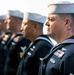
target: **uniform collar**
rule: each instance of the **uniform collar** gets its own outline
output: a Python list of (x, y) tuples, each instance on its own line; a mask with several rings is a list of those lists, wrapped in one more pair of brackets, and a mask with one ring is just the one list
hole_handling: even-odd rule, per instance
[(47, 35), (40, 35), (39, 37), (35, 39), (35, 41), (38, 40), (45, 40), (52, 44), (54, 46), (52, 42)]
[(62, 42), (61, 44), (73, 43), (74, 43), (74, 36), (71, 37)]

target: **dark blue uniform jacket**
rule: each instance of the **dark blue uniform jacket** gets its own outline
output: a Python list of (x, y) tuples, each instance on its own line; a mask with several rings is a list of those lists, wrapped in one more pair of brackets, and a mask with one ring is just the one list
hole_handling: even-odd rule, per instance
[(6, 32), (4, 36), (0, 39), (0, 75), (3, 75), (3, 69), (6, 57), (6, 52), (7, 54), (6, 47), (11, 38), (12, 34), (12, 33), (8, 31), (9, 32)]
[[(45, 55), (45, 59), (44, 57), (42, 61), (41, 59), (42, 65), (40, 66), (39, 74), (40, 75), (74, 75), (74, 36), (66, 40), (60, 44), (56, 46), (51, 49), (50, 54), (49, 53), (46, 57)], [(40, 73), (41, 72), (42, 70), (42, 73)]]
[(40, 62), (39, 60), (41, 56), (43, 59), (44, 56), (50, 52), (50, 50), (52, 47), (53, 46), (47, 35), (42, 35), (38, 37), (29, 47), (24, 54), (24, 55), (19, 65), (19, 66), (18, 70), (17, 75), (38, 75), (38, 71)]
[(4, 75), (16, 75), (17, 70), (18, 66), (19, 63), (21, 58), (22, 58), (23, 54), (23, 53), (27, 47), (28, 47), (31, 42), (29, 39), (25, 39), (22, 34), (17, 34), (10, 42), (8, 48), (7, 56), (5, 61), (4, 68)]

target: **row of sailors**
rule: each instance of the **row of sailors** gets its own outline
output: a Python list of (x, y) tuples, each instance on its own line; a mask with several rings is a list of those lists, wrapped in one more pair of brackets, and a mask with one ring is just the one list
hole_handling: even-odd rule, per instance
[[(20, 16), (21, 16), (20, 14), (16, 13), (15, 14), (11, 11), (9, 11), (8, 15), (6, 17), (5, 22), (7, 29), (8, 29), (12, 32), (11, 36), (10, 41), (9, 40), (6, 44), (2, 41), (7, 39), (5, 38), (1, 38), (0, 48), (0, 75), (74, 75), (74, 3), (67, 2), (63, 1), (60, 2), (55, 4), (54, 3), (49, 5), (48, 8), (49, 8), (49, 12), (46, 24), (47, 28), (47, 33), (48, 35), (49, 36), (45, 35), (43, 33), (43, 25), (46, 19), (46, 17), (35, 13), (26, 13), (25, 12), (23, 22), (22, 20)], [(57, 45), (53, 47), (53, 45), (49, 37), (47, 36), (53, 37), (52, 38), (58, 43)], [(22, 34), (23, 32), (22, 36), (17, 36), (21, 34), (17, 34), (20, 30), (21, 28)], [(23, 37), (26, 40), (22, 40)], [(28, 42), (28, 48), (26, 45)], [(19, 18), (18, 16), (19, 14)]]
[[(0, 16), (0, 32), (1, 30), (0, 39), (0, 75), (38, 75), (38, 73), (40, 61), (39, 59), (44, 57), (44, 56), (50, 52), (50, 50), (53, 46), (53, 45), (49, 37), (48, 36), (43, 34), (43, 26), (46, 19), (46, 17), (40, 14), (27, 12), (24, 14), (22, 12), (14, 10), (9, 10), (5, 17), (4, 16)], [(24, 19), (23, 17), (24, 16)]]

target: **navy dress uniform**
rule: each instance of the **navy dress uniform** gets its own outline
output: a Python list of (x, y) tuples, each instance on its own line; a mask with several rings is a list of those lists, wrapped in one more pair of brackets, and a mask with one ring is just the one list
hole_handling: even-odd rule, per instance
[(4, 66), (4, 75), (16, 75), (17, 68), (21, 58), (22, 58), (23, 54), (23, 53), (27, 47), (28, 47), (31, 42), (29, 39), (26, 39), (24, 38), (22, 33), (20, 31), (10, 42), (8, 47), (8, 51), (7, 55)]
[(0, 43), (0, 74), (2, 75), (3, 73), (3, 67), (5, 62), (6, 56), (7, 50), (6, 52), (6, 47), (9, 41), (11, 40), (12, 32), (8, 31), (7, 31), (3, 37), (1, 38)]
[(66, 40), (60, 44), (56, 46), (51, 49), (50, 54), (49, 53), (46, 57), (45, 55), (45, 58), (42, 59), (41, 62), (42, 63), (40, 67), (39, 74), (40, 75), (73, 75), (74, 73), (74, 49), (73, 51), (74, 47), (74, 36)]
[(30, 45), (25, 52), (21, 61), (20, 62), (18, 69), (17, 75), (38, 75), (38, 74), (39, 63), (40, 65), (39, 60), (40, 57), (44, 57), (48, 52), (49, 54), (49, 52), (53, 45), (52, 44), (48, 36), (46, 35), (42, 35), (40, 36), (32, 43)]
[[(0, 43), (0, 50), (6, 51), (5, 50), (8, 43), (11, 39), (12, 33), (11, 31), (7, 31), (3, 37), (1, 38)], [(3, 56), (3, 55), (2, 54), (2, 56)]]
[[(68, 34), (69, 37), (64, 39), (67, 39), (63, 41), (59, 44), (52, 48), (49, 54), (47, 55), (42, 59), (41, 60), (41, 64), (39, 70), (39, 75), (74, 75), (74, 36), (72, 35), (69, 36)], [(49, 7), (49, 13), (52, 14), (50, 13), (55, 14), (60, 14), (64, 15), (65, 14), (69, 14), (67, 15), (72, 14), (70, 15), (74, 14), (74, 8), (73, 10), (74, 6), (74, 3), (68, 3), (70, 2), (67, 3), (63, 2), (65, 3), (57, 4), (50, 4)]]

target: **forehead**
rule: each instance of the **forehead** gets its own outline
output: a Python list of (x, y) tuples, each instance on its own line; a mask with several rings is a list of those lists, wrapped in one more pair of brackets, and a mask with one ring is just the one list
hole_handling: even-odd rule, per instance
[(23, 19), (23, 23), (32, 23), (35, 22), (27, 19)]
[(56, 17), (54, 18), (59, 17), (61, 17), (57, 14), (48, 14), (48, 17)]

